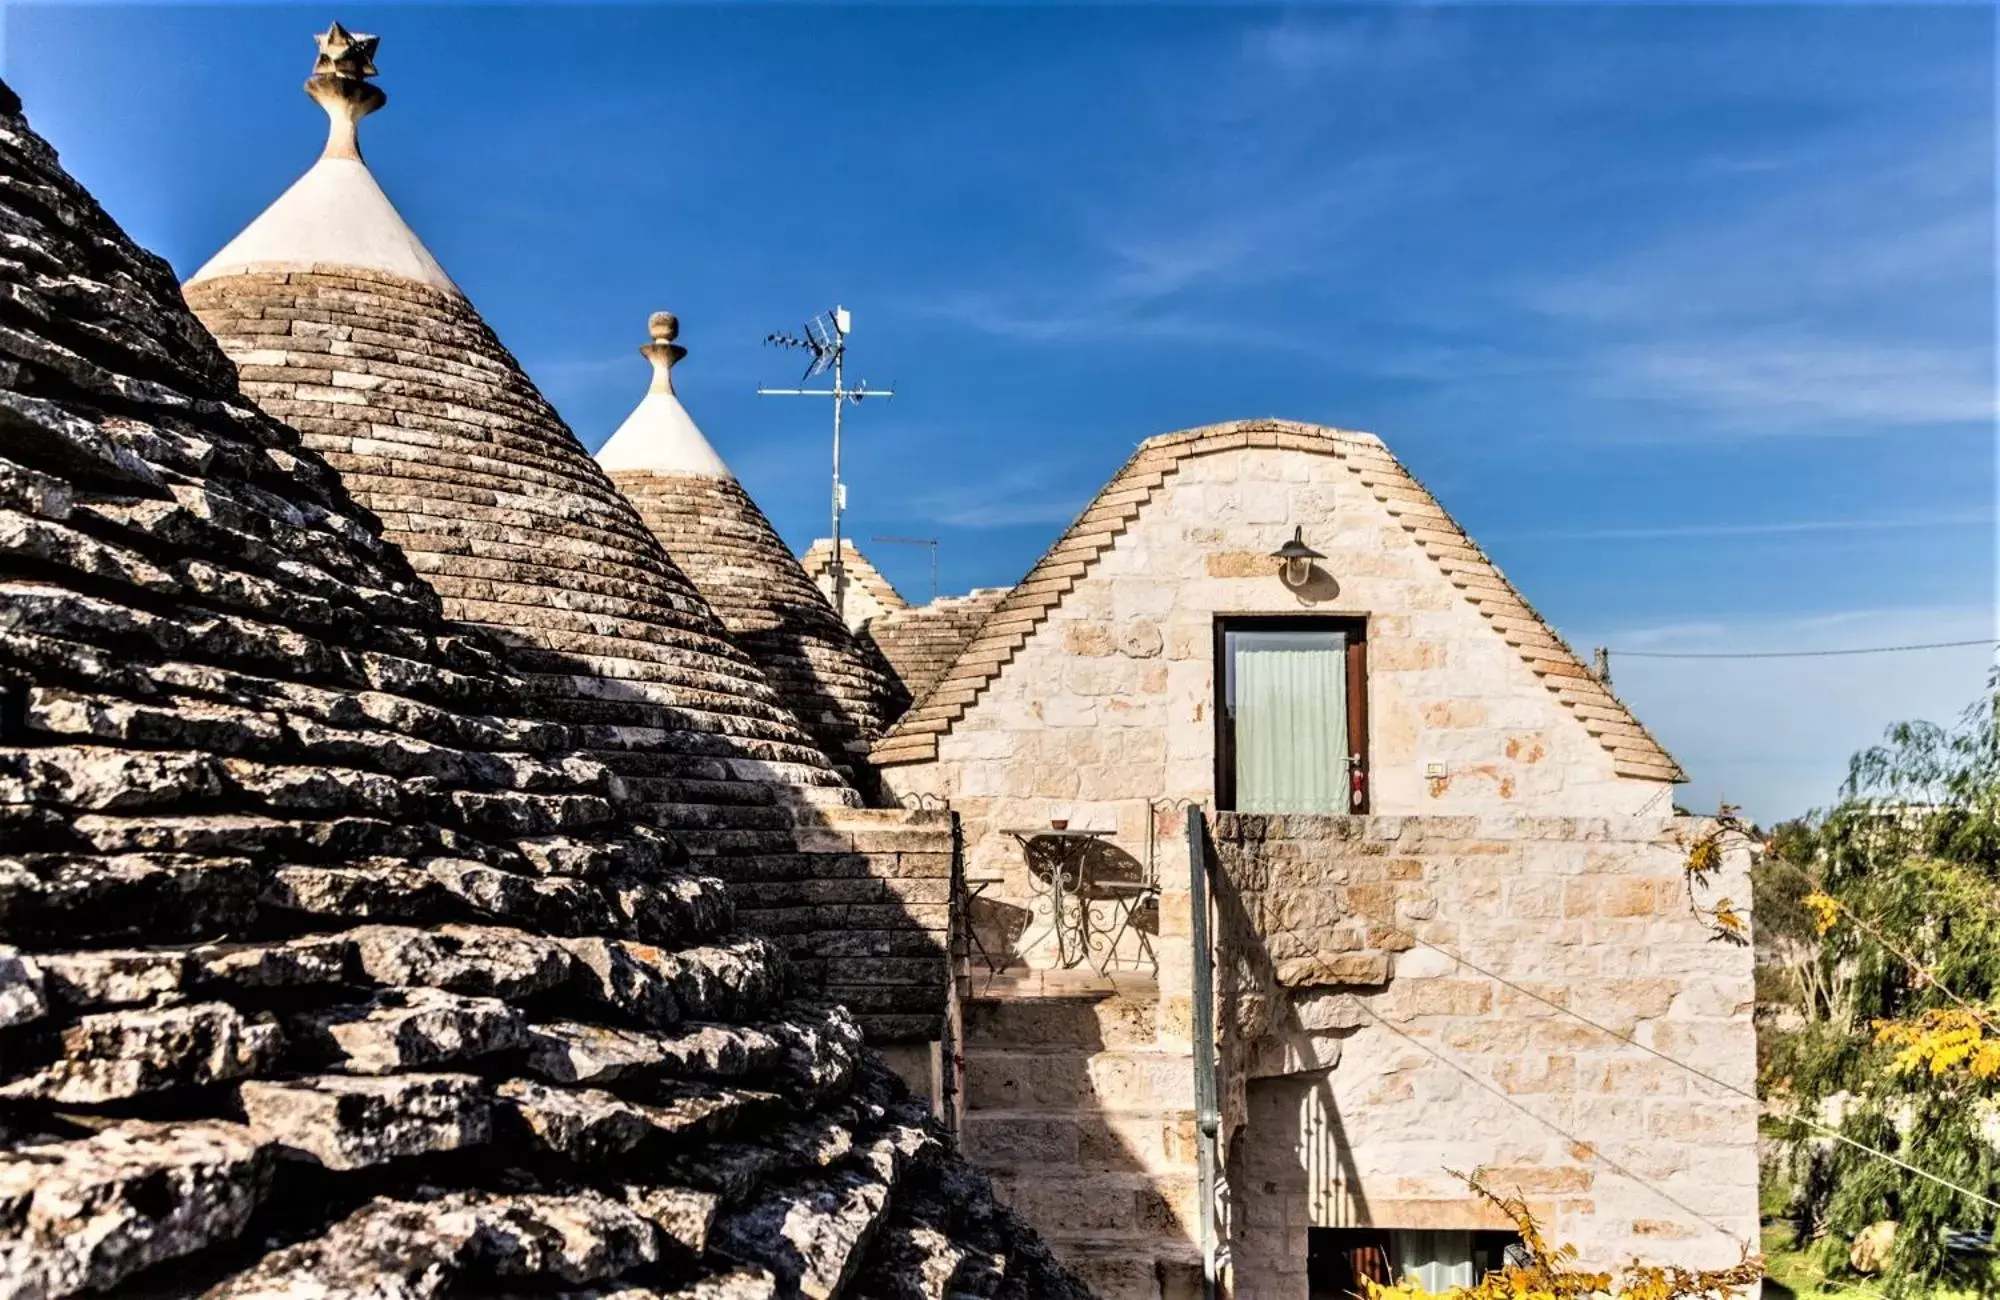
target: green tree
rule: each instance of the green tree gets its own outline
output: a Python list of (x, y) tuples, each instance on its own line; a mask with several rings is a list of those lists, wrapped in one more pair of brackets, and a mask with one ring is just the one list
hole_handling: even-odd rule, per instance
[(1999, 1062), (2000, 1036), (2000, 676), (1953, 727), (1908, 722), (1889, 729), (1884, 743), (1854, 757), (1840, 804), (1773, 837), (1764, 873), (1765, 894), (1779, 893), (1784, 879), (1824, 929), (1800, 992), (1810, 999), (1805, 1023), (1773, 1045), (1766, 1088), (1789, 1101), (1794, 1116), (1837, 1125), (1843, 1138), (1885, 1152), (1974, 1194), (1967, 1196), (1795, 1122), (1791, 1127), (1798, 1194), (1794, 1217), (1803, 1237), (1824, 1236), (1824, 1264), (1840, 1267), (1856, 1234), (1882, 1219), (1899, 1223), (1881, 1286), (1893, 1295), (1920, 1294), (1939, 1282), (1995, 1291), (1993, 1268), (1947, 1249), (1952, 1233), (1994, 1231), (1993, 1211), (1980, 1197), (2000, 1200), (2000, 1163), (1994, 1115), (2000, 1076), (1973, 1061)]

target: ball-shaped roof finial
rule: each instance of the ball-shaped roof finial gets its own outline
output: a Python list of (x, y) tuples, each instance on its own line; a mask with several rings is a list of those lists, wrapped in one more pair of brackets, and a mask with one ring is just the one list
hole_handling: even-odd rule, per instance
[(651, 341), (638, 350), (653, 365), (654, 374), (650, 391), (673, 394), (671, 370), (673, 366), (686, 356), (688, 350), (674, 342), (680, 332), (678, 318), (670, 312), (660, 311), (649, 316), (648, 327)]

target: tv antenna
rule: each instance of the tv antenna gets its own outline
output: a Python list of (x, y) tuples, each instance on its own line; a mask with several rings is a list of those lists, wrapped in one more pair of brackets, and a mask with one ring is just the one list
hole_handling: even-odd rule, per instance
[(931, 602), (935, 603), (938, 598), (938, 555), (939, 541), (935, 538), (916, 538), (892, 536), (871, 536), (871, 543), (892, 544), (927, 547), (930, 553)]
[(834, 609), (844, 619), (845, 576), (841, 527), (846, 495), (840, 468), (842, 408), (849, 401), (857, 404), (869, 397), (893, 398), (895, 389), (869, 389), (863, 380), (850, 390), (844, 383), (844, 356), (851, 325), (851, 314), (838, 304), (829, 312), (820, 314), (805, 324), (803, 338), (780, 332), (769, 333), (764, 341), (769, 345), (804, 351), (812, 356), (801, 382), (832, 372), (832, 388), (820, 389), (778, 389), (759, 386), (756, 394), (831, 397), (833, 401), (832, 484), (831, 520), (833, 549), (832, 568)]

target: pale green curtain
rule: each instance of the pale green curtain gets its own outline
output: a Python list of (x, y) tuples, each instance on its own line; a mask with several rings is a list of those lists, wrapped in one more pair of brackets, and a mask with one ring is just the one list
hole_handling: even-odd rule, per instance
[(1236, 809), (1264, 813), (1345, 813), (1349, 806), (1347, 766), (1346, 663), (1344, 637), (1333, 636), (1326, 649), (1240, 649), (1235, 660)]
[(1471, 1287), (1474, 1283), (1470, 1232), (1461, 1230), (1401, 1230), (1392, 1233), (1392, 1246), (1395, 1256), (1395, 1277), (1398, 1282), (1413, 1276), (1420, 1280), (1424, 1290), (1439, 1295), (1455, 1287)]

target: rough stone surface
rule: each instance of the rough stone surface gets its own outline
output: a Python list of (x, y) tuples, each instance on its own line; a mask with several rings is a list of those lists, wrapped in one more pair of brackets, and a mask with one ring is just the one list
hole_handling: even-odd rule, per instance
[[(1489, 1211), (1448, 1170), (1465, 1170), (1527, 1197), (1554, 1238), (1577, 1245), (1590, 1265), (1609, 1267), (1634, 1256), (1700, 1266), (1725, 1266), (1756, 1241), (1757, 1178), (1752, 965), (1748, 948), (1723, 943), (1689, 904), (1747, 897), (1748, 843), (1726, 835), (1721, 873), (1693, 895), (1683, 869), (1688, 843), (1719, 828), (1701, 819), (1282, 817), (1221, 814), (1213, 831), (1222, 972), (1223, 1069), (1239, 1294), (1279, 1300), (1305, 1294), (1305, 1259), (1288, 1246), (1298, 1221), (1434, 1230), (1485, 1227)], [(1731, 1085), (1719, 1088), (1673, 1060)], [(1455, 1134), (1445, 1158), (1439, 1133)]]
[(866, 749), (909, 699), (885, 664), (851, 633), (790, 552), (754, 501), (735, 478), (629, 469), (611, 472), (612, 481), (633, 503), (648, 528), (685, 571), (726, 626), (732, 639), (756, 661), (783, 701), (836, 765), (856, 777), (866, 772)]
[[(424, 448), (412, 461), (480, 474), (478, 500), (364, 482), (401, 529), (431, 510), (425, 563), (451, 555), (453, 611), (467, 617), (539, 583), (549, 638), (525, 652), (444, 616), (444, 604), (317, 451), (242, 397), (233, 366), (182, 305), (168, 265), (135, 247), (70, 177), (0, 87), (0, 879), (0, 1294), (411, 1297), (451, 1294), (799, 1294), (798, 1278), (843, 1279), (856, 1291), (896, 1264), (867, 1250), (913, 1167), (951, 1160), (844, 1010), (793, 1000), (777, 942), (740, 935), (719, 879), (694, 864), (801, 854), (777, 788), (831, 773), (652, 549), (637, 522), (529, 434), (548, 417), (483, 328), (408, 287), (329, 274), (257, 282), (292, 298), (277, 318), (237, 303), (241, 332), (283, 327), (295, 352), (369, 360), (386, 440)], [(810, 1157), (776, 1136), (803, 1122), (838, 1130), (857, 1157), (867, 1192), (830, 1236), (732, 1233), (725, 1253), (713, 1226), (809, 1178)], [(590, 654), (607, 587), (644, 585), (659, 601), (628, 633), (654, 648), (623, 690), (556, 657)], [(563, 1076), (535, 1068), (555, 1025), (580, 1037), (637, 1035), (645, 1068)], [(557, 534), (597, 552), (599, 586), (529, 573), (536, 540)], [(301, 404), (351, 390), (304, 372), (283, 384)], [(991, 1213), (974, 1188), (955, 1213)]]
[(279, 1082), (252, 1081), (240, 1087), (241, 1104), (253, 1134), (277, 1146), (312, 1156), (329, 1169), (352, 1170), (403, 1158), (485, 1144), (491, 1137), (490, 1100), (481, 1080), (472, 1075), (407, 1074), (376, 1078), (330, 1075)]
[(40, 1018), (48, 1010), (40, 964), (24, 957), (12, 947), (0, 947), (0, 1030)]
[(316, 1051), (322, 1060), (355, 1074), (381, 1074), (476, 1062), (497, 1053), (525, 1048), (528, 1041), (524, 1020), (518, 1010), (495, 998), (469, 997), (434, 988), (388, 989), (365, 1003), (339, 1005), (293, 1016), (287, 1032), (300, 1054)]
[(58, 1296), (105, 1289), (152, 1264), (190, 1254), (240, 1234), (269, 1188), (269, 1148), (241, 1125), (212, 1121), (162, 1124), (128, 1122), (84, 1138), (22, 1144), (0, 1153), (0, 1293), (10, 1296)]
[(942, 676), (998, 604), (1008, 595), (1008, 588), (984, 588), (963, 595), (937, 598), (927, 604), (885, 612), (865, 621), (859, 634), (876, 648), (894, 671), (910, 703), (921, 700)]
[(127, 1010), (80, 1016), (59, 1032), (59, 1058), (42, 1069), (0, 1085), (0, 1099), (75, 1104), (99, 1104), (244, 1078), (274, 1065), (283, 1046), (278, 1026), (247, 1017), (224, 1002)]

